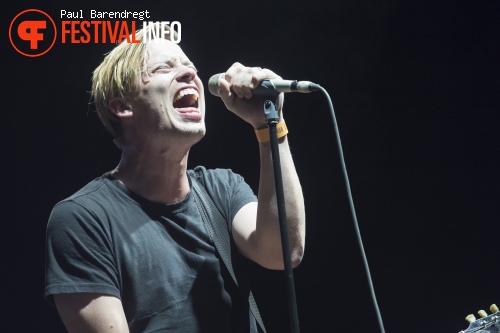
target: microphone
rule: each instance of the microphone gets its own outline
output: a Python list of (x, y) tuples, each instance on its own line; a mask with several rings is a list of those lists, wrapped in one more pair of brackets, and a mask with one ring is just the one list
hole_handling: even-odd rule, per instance
[[(259, 86), (252, 90), (252, 93), (258, 95), (263, 94), (269, 91), (269, 90), (273, 90), (279, 93), (284, 92), (296, 92), (307, 93), (319, 90), (319, 85), (308, 81), (284, 80), (263, 80)], [(215, 96), (220, 97), (220, 79), (224, 77), (226, 73), (219, 73), (221, 74), (216, 74), (211, 77), (208, 82), (208, 88), (211, 94)]]

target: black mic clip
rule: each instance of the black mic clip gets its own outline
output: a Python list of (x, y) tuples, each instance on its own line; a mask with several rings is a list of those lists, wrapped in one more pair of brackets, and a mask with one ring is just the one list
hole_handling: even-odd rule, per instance
[(276, 103), (279, 93), (273, 83), (269, 80), (263, 80), (259, 86), (252, 90), (253, 94), (258, 96), (264, 100), (264, 112), (266, 119), (267, 123), (273, 122), (277, 123), (279, 119), (279, 115), (276, 107)]

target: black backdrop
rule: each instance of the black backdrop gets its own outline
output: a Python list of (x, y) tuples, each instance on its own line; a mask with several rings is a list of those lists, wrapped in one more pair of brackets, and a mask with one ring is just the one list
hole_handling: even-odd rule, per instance
[[(17, 54), (8, 41), (8, 27), (14, 16), (24, 9), (37, 8), (49, 13), (59, 26), (61, 10), (149, 10), (154, 20), (182, 22), (182, 47), (198, 68), (204, 82), (236, 61), (249, 65), (270, 68), (285, 78), (315, 81), (327, 89), (333, 98), (362, 236), (387, 332), (456, 332), (467, 327), (464, 316), (500, 300), (495, 283), (499, 272), (497, 258), (499, 202), (499, 39), (499, 1), (397, 1), (347, 0), (294, 2), (257, 0), (253, 1), (183, 2), (102, 3), (93, 5), (60, 4), (26, 1), (2, 8), (2, 179), (2, 312), (1, 331), (18, 332), (65, 332), (54, 308), (43, 300), (45, 225), (52, 206), (95, 177), (114, 167), (120, 155), (94, 113), (88, 109), (91, 72), (113, 45), (73, 45), (57, 43), (49, 53), (34, 59)], [(301, 332), (377, 332), (377, 325), (347, 203), (330, 117), (325, 99), (318, 93), (309, 95), (287, 94), (285, 105), (289, 136), (307, 204), (307, 246), (303, 264), (294, 271)], [(190, 165), (233, 168), (256, 189), (258, 166), (257, 146), (251, 128), (226, 111), (220, 101), (211, 95), (207, 97), (207, 136), (190, 153)], [(271, 332), (288, 332), (282, 273), (256, 270), (258, 293)]]

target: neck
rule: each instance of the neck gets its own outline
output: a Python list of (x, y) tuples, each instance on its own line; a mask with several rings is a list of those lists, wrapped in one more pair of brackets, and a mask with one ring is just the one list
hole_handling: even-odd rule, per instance
[(123, 183), (128, 188), (135, 193), (146, 199), (154, 202), (167, 203), (173, 203), (178, 202), (185, 198), (190, 189), (187, 173), (187, 164), (189, 149), (187, 148), (182, 149), (178, 147), (156, 150), (151, 147), (141, 147), (129, 145), (122, 148), (120, 163), (112, 173), (112, 175)]

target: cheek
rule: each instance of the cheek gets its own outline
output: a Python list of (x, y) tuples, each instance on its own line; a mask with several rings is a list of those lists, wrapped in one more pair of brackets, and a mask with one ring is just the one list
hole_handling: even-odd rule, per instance
[(161, 96), (167, 96), (168, 92), (168, 88), (163, 85), (147, 84), (149, 85), (144, 86), (141, 91), (141, 95), (146, 96), (149, 98), (156, 96), (156, 95)]
[(139, 95), (137, 99), (140, 104), (144, 105), (147, 109), (156, 110), (163, 109), (167, 107), (171, 107), (173, 103), (173, 99), (170, 95), (169, 89), (162, 85), (154, 85), (148, 84), (147, 86), (142, 88)]

